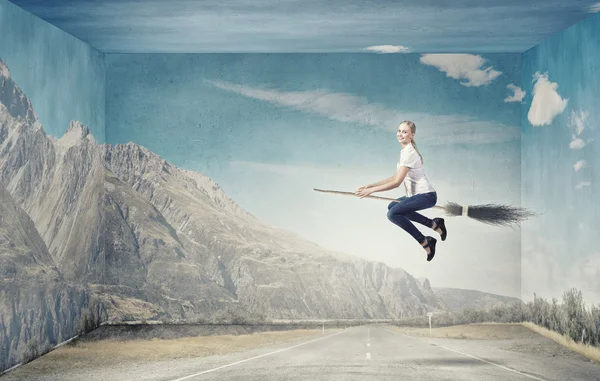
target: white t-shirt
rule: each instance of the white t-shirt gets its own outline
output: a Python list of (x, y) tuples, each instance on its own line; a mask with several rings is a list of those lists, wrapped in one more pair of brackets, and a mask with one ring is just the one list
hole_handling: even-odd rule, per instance
[(407, 196), (424, 193), (434, 192), (435, 190), (428, 181), (425, 175), (421, 159), (418, 153), (411, 143), (401, 150), (400, 158), (397, 164), (397, 169), (398, 171), (402, 165), (410, 168), (403, 182), (405, 187)]

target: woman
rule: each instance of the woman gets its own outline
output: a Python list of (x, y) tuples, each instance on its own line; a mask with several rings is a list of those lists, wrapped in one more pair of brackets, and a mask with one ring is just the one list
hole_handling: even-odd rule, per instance
[(415, 211), (433, 207), (437, 201), (437, 194), (426, 178), (423, 168), (423, 159), (416, 147), (414, 136), (416, 132), (416, 125), (410, 121), (403, 121), (399, 126), (397, 132), (397, 138), (402, 147), (395, 175), (391, 177), (367, 186), (361, 187), (354, 193), (361, 198), (365, 197), (373, 193), (385, 191), (399, 187), (403, 182), (406, 190), (406, 196), (398, 198), (398, 202), (391, 202), (388, 206), (388, 219), (409, 233), (425, 250), (427, 254), (427, 261), (431, 261), (435, 255), (435, 251), (437, 240), (430, 236), (425, 236), (415, 227), (411, 221), (417, 222), (436, 231), (441, 237), (442, 241), (446, 240), (447, 233), (443, 218), (435, 218), (431, 220)]

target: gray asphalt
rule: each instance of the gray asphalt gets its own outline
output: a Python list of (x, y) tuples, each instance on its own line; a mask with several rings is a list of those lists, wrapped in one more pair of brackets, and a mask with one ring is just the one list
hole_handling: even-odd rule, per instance
[(400, 380), (467, 380), (471, 381), (534, 380), (560, 381), (571, 380), (600, 380), (600, 365), (578, 356), (553, 357), (505, 350), (501, 348), (498, 341), (488, 341), (417, 338), (403, 334), (387, 326), (364, 326), (333, 335), (324, 334), (319, 340), (310, 339), (299, 345), (278, 346), (262, 352), (242, 359), (238, 356), (226, 357), (193, 373), (181, 374), (168, 378), (160, 378), (161, 381), (226, 380), (260, 381), (273, 380)]
[[(418, 381), (441, 380), (497, 381), (510, 380), (566, 381), (589, 380), (600, 380), (600, 365), (564, 348), (544, 337), (507, 340), (470, 340), (418, 338), (407, 335), (395, 328), (384, 325), (371, 325), (351, 328), (334, 332), (328, 331), (297, 342), (279, 344), (268, 347), (218, 356), (148, 362), (136, 364), (115, 364), (111, 368), (93, 369), (83, 365), (75, 370), (53, 374), (35, 375), (35, 380), (94, 381), (179, 381), (224, 380), (261, 381), (280, 380), (326, 380), (330, 381), (349, 380), (413, 380)], [(7, 381), (29, 379), (17, 377), (16, 373), (7, 375)]]

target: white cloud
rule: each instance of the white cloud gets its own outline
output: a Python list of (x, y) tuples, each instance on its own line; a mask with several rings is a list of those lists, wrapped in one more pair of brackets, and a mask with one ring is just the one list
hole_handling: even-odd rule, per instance
[(569, 147), (572, 149), (582, 149), (585, 145), (585, 141), (579, 138), (576, 138), (570, 142)]
[(589, 114), (588, 112), (582, 110), (580, 111), (572, 111), (571, 115), (569, 119), (569, 126), (573, 132), (573, 138), (580, 135), (584, 131)]
[(576, 189), (580, 189), (582, 188), (591, 186), (591, 182), (587, 181), (583, 181), (585, 182), (581, 182), (575, 186)]
[[(213, 81), (207, 80), (206, 82), (218, 88), (251, 98), (265, 101), (277, 105), (325, 117), (337, 121), (365, 125), (393, 132), (402, 120), (413, 120), (417, 126), (417, 142), (434, 145), (438, 144), (469, 143), (478, 144), (511, 141), (520, 139), (520, 127), (516, 125), (507, 125), (478, 119), (463, 115), (436, 115), (414, 112), (402, 112), (377, 103), (370, 102), (365, 98), (345, 93), (335, 93), (324, 90), (302, 91), (291, 92), (247, 86), (221, 81)], [(452, 129), (452, 134), (439, 134), (440, 128)]]
[(534, 126), (541, 126), (551, 124), (554, 118), (563, 112), (568, 102), (568, 99), (562, 99), (557, 91), (558, 85), (557, 83), (548, 81), (548, 73), (542, 74), (536, 72), (533, 82), (535, 82), (532, 102), (528, 114), (528, 121)]
[(588, 8), (588, 13), (596, 13), (600, 12), (600, 2), (599, 2), (592, 5)]
[(585, 167), (587, 167), (587, 162), (584, 160), (579, 160), (578, 162), (574, 164), (574, 169), (576, 172)]
[(375, 46), (371, 46), (364, 49), (370, 51), (378, 53), (406, 53), (410, 51), (410, 48), (402, 46), (386, 45), (379, 45)]
[(523, 99), (526, 93), (519, 87), (513, 84), (509, 84), (508, 86), (507, 84), (507, 88), (513, 91), (513, 94), (504, 99), (505, 104), (506, 103), (511, 102), (522, 102)]
[(493, 69), (491, 66), (484, 69), (481, 68), (487, 61), (478, 55), (466, 54), (423, 54), (420, 59), (422, 64), (433, 66), (446, 73), (448, 77), (460, 80), (465, 78), (466, 82), (461, 82), (461, 85), (469, 87), (474, 86), (476, 87), (489, 84), (503, 72), (501, 72)]

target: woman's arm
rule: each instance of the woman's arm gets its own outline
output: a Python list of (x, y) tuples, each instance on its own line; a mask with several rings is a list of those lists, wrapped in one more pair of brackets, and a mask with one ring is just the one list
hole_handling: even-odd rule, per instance
[(390, 177), (373, 184), (371, 184), (361, 187), (362, 188), (371, 188), (388, 183), (394, 179), (395, 175), (394, 175)]
[(404, 180), (409, 170), (409, 168), (405, 166), (401, 166), (394, 176), (389, 178), (387, 182), (378, 182), (377, 184), (373, 184), (374, 186), (358, 190), (355, 194), (362, 198), (376, 192), (380, 192), (385, 191), (399, 187)]

